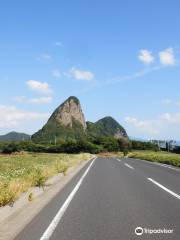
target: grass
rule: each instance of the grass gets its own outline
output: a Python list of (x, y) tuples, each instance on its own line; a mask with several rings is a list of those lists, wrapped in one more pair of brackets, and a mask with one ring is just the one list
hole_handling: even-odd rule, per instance
[[(78, 164), (82, 161), (87, 160), (92, 156), (88, 153), (74, 154), (55, 154), (31, 153), (21, 152), (23, 153), (18, 153), (10, 155), (0, 155), (0, 207), (8, 204), (11, 205), (19, 198), (20, 194), (27, 191), (31, 187), (35, 186), (40, 187), (44, 187), (46, 180), (50, 177), (59, 173), (63, 173), (65, 175), (69, 167), (74, 166)], [(33, 198), (30, 196), (30, 200)]]
[[(157, 162), (166, 164), (174, 166), (180, 167), (180, 154), (171, 153), (163, 151), (157, 151), (157, 152), (150, 150), (141, 150), (135, 151), (135, 150), (128, 153), (127, 157), (134, 158), (151, 161), (152, 162)], [(121, 158), (125, 156), (124, 155), (122, 152), (105, 152), (103, 153), (99, 153), (98, 156), (101, 157), (109, 158), (113, 157), (117, 157)]]
[(97, 154), (98, 157), (105, 158), (116, 158), (117, 156), (121, 158), (125, 155), (121, 152), (104, 152)]
[(159, 151), (155, 152), (155, 151), (142, 150), (140, 151), (133, 151), (128, 154), (128, 157), (140, 159), (147, 160), (153, 162), (157, 162), (166, 164), (175, 166), (180, 167), (180, 156), (179, 154), (164, 152), (166, 151)]

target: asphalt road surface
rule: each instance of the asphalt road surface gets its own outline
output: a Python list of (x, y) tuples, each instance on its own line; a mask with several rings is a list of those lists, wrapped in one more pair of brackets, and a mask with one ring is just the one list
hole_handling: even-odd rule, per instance
[[(97, 158), (82, 169), (69, 183), (24, 229), (15, 239), (18, 240), (43, 240), (47, 239), (56, 240), (124, 240), (145, 239), (162, 240), (168, 239), (180, 240), (180, 169), (163, 165), (135, 159)], [(135, 231), (136, 227), (142, 227), (138, 230), (136, 235)]]

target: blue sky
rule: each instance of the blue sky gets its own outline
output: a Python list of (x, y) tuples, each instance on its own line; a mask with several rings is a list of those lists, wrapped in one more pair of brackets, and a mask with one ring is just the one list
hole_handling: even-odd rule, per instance
[(80, 100), (87, 120), (94, 121), (105, 116), (110, 115), (120, 122), (126, 129), (130, 136), (146, 138), (171, 138), (180, 139), (180, 97), (179, 93), (180, 85), (180, 16), (179, 12), (180, 4), (179, 0), (124, 1), (118, 0), (104, 1), (86, 0), (68, 1), (48, 0), (40, 1), (10, 1), (1, 2), (0, 17), (0, 29), (1, 33), (0, 44), (0, 54), (1, 58), (0, 77), (1, 86), (0, 91), (0, 135), (12, 130), (32, 133), (38, 130), (46, 121), (54, 109), (71, 94), (77, 96)]

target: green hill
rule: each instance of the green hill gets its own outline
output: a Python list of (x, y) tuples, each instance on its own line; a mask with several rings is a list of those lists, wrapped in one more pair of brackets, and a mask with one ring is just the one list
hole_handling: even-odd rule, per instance
[(0, 135), (0, 141), (23, 141), (28, 140), (30, 139), (30, 135), (23, 133), (14, 132), (10, 132), (10, 133), (4, 135)]
[(106, 117), (94, 123), (90, 122), (87, 122), (87, 134), (92, 137), (96, 138), (97, 137), (109, 137), (109, 136), (117, 138), (124, 137), (128, 137), (126, 132), (124, 128), (115, 120), (112, 117), (108, 116), (110, 117)]

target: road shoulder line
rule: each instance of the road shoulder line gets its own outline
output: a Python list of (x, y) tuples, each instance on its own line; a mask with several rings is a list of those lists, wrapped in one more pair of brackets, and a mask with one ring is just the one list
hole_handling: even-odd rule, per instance
[(170, 194), (180, 200), (180, 195), (177, 194), (164, 186), (151, 178), (147, 178), (147, 179), (156, 185)]
[(142, 162), (154, 165), (156, 165), (167, 168), (177, 171), (180, 171), (180, 168), (176, 167), (174, 167), (171, 165), (161, 163), (153, 161), (149, 161), (144, 159), (132, 158), (128, 158), (131, 159), (138, 161), (142, 161)]
[(68, 207), (75, 195), (89, 171), (96, 159), (97, 158), (95, 158), (88, 167), (83, 175), (80, 179), (75, 187), (69, 195), (65, 202), (64, 203), (61, 207), (56, 215), (40, 239), (41, 240), (49, 240), (53, 233), (63, 216)]

